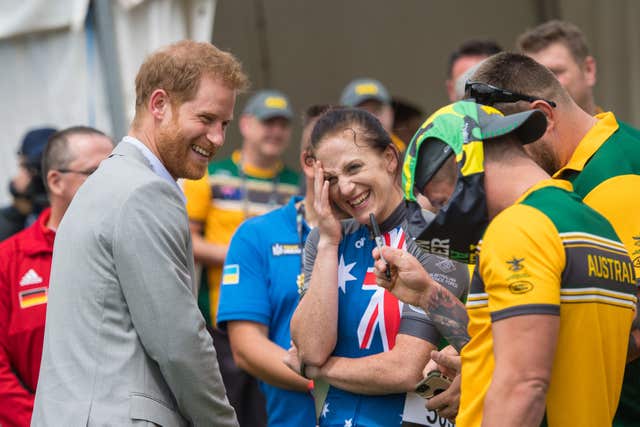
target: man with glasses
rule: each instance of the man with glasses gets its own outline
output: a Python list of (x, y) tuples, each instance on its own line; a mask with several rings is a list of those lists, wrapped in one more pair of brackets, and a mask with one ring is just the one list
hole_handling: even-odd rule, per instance
[[(528, 153), (553, 177), (571, 180), (575, 190), (587, 204), (606, 217), (612, 224), (630, 254), (635, 269), (636, 277), (640, 277), (640, 214), (640, 200), (637, 196), (637, 190), (640, 186), (640, 140), (636, 131), (619, 122), (612, 112), (598, 114), (594, 117), (584, 111), (546, 68), (527, 56), (512, 54), (500, 54), (489, 59), (478, 69), (469, 85), (467, 94), (478, 102), (494, 106), (506, 114), (535, 108), (546, 114), (548, 121), (547, 131), (539, 140), (525, 147)], [(636, 379), (640, 373), (640, 360), (634, 360), (626, 369), (620, 404), (614, 426), (633, 425), (640, 417), (640, 388)], [(640, 322), (636, 318), (629, 343), (629, 360), (637, 359), (640, 352)], [(549, 99), (557, 104), (555, 109)]]
[(51, 136), (42, 156), (42, 174), (51, 207), (43, 211), (31, 226), (0, 244), (0, 402), (0, 424), (6, 427), (29, 426), (41, 360), (52, 253), (56, 230), (75, 193), (85, 180), (109, 154), (113, 148), (113, 142), (100, 131), (89, 127), (75, 126), (55, 133)]

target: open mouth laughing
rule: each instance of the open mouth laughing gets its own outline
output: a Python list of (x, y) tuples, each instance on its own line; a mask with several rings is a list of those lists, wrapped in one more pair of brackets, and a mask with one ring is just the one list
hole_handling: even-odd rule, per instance
[(192, 150), (198, 154), (207, 158), (211, 158), (213, 156), (213, 152), (205, 150), (205, 149), (197, 145), (193, 144), (192, 143), (191, 148)]
[(356, 209), (363, 205), (368, 199), (371, 193), (370, 191), (366, 191), (368, 192), (362, 194), (356, 198), (349, 201), (348, 200), (348, 204), (353, 208)]

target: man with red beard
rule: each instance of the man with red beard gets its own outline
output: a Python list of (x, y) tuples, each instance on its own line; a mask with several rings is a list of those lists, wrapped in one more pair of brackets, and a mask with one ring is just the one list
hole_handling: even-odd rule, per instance
[(195, 260), (205, 267), (199, 294), (199, 304), (215, 343), (221, 370), (230, 401), (238, 414), (240, 426), (263, 427), (266, 419), (265, 402), (255, 379), (237, 367), (233, 359), (227, 335), (215, 327), (223, 265), (231, 238), (238, 227), (245, 219), (266, 213), (287, 203), (290, 197), (299, 194), (299, 175), (284, 165), (282, 155), (291, 140), (291, 121), (293, 114), (289, 100), (283, 93), (275, 90), (261, 90), (252, 96), (247, 103), (240, 118), (239, 127), (243, 140), (240, 149), (233, 152), (229, 158), (218, 160), (209, 164), (207, 173), (201, 180), (184, 182), (184, 188), (191, 227)]
[(238, 61), (231, 55), (208, 43), (181, 41), (152, 53), (141, 66), (136, 78), (136, 113), (128, 135), (80, 188), (60, 224), (56, 237), (51, 271), (43, 354), (32, 422), (32, 426), (111, 425), (156, 425), (171, 426), (194, 425), (237, 426), (236, 416), (226, 397), (212, 341), (197, 306), (192, 247), (182, 192), (175, 181), (179, 178), (199, 179), (216, 152), (224, 143), (226, 129), (232, 117), (237, 92), (246, 86), (247, 80)]

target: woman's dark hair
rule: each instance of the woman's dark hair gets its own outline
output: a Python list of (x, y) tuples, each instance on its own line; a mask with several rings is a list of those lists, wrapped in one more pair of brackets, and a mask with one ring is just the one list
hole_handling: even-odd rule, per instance
[(398, 150), (393, 144), (389, 135), (384, 129), (378, 119), (374, 115), (364, 110), (355, 108), (335, 107), (325, 112), (318, 120), (313, 129), (311, 136), (311, 148), (315, 153), (321, 140), (327, 136), (348, 130), (353, 131), (354, 144), (358, 144), (358, 137), (366, 142), (367, 145), (377, 150), (381, 153), (388, 147), (392, 147), (399, 165), (398, 172), (401, 168), (401, 164)]

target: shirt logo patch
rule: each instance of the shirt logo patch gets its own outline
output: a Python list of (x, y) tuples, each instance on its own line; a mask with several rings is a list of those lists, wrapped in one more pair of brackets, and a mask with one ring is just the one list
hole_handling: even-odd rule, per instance
[(240, 275), (240, 270), (238, 264), (232, 264), (230, 265), (225, 265), (223, 270), (222, 285), (234, 285), (239, 283)]
[(505, 263), (509, 264), (509, 270), (515, 272), (522, 270), (524, 267), (522, 264), (524, 260), (524, 258), (520, 258), (512, 257), (513, 258)]
[(640, 267), (640, 236), (632, 236), (634, 243), (635, 250), (631, 253), (633, 259), (632, 259), (634, 267)]
[(23, 309), (30, 307), (47, 303), (48, 297), (48, 290), (45, 286), (40, 288), (32, 289), (23, 291), (19, 293), (19, 299), (20, 307)]
[(292, 255), (299, 255), (302, 251), (301, 247), (297, 244), (286, 244), (276, 243), (272, 245), (272, 252), (273, 256)]
[(512, 293), (517, 294), (521, 294), (526, 293), (532, 290), (533, 290), (534, 287), (532, 283), (527, 281), (519, 281), (509, 284), (509, 289)]
[(42, 283), (43, 281), (42, 277), (38, 275), (36, 271), (32, 268), (30, 268), (21, 279), (19, 284), (21, 285), (19, 286), (24, 286)]
[(455, 264), (452, 260), (448, 259), (444, 259), (435, 264), (443, 273), (450, 273), (456, 270), (456, 268)]

